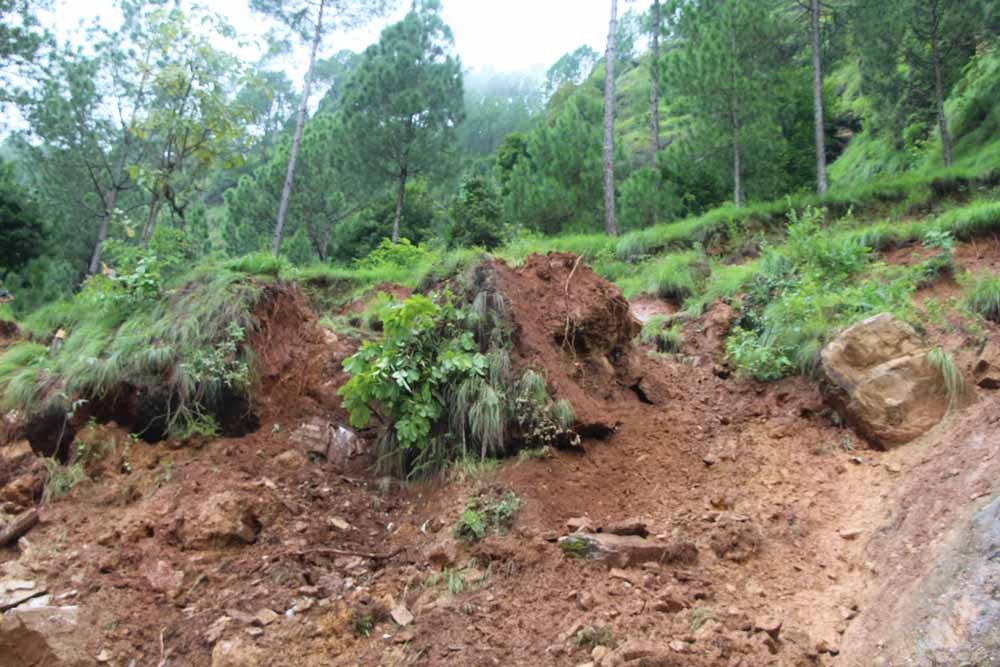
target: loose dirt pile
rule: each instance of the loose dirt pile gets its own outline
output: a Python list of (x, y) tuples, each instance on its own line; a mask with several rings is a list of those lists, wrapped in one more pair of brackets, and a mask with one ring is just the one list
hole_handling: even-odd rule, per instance
[(580, 434), (593, 437), (604, 437), (619, 425), (613, 413), (616, 405), (636, 402), (636, 394), (629, 388), (636, 383), (632, 368), (633, 340), (639, 332), (639, 325), (619, 290), (599, 277), (576, 256), (564, 253), (552, 253), (548, 255), (532, 255), (515, 271), (501, 262), (493, 262), (488, 268), (495, 273), (496, 287), (509, 307), (514, 349), (513, 359), (518, 369), (532, 368), (542, 373), (556, 398), (569, 400), (575, 408)]
[[(508, 307), (515, 365), (541, 371), (556, 398), (569, 398), (586, 433), (601, 434), (574, 451), (549, 451), (508, 463), (495, 473), (461, 469), (437, 481), (409, 485), (371, 476), (362, 442), (347, 437), (335, 389), (346, 379), (339, 365), (355, 346), (322, 330), (297, 291), (282, 288), (260, 306), (260, 326), (250, 340), (260, 359), (261, 385), (255, 406), (260, 428), (244, 437), (187, 443), (141, 444), (113, 424), (82, 428), (75, 442), (105, 453), (85, 468), (89, 478), (60, 501), (43, 506), (41, 524), (0, 556), (0, 582), (29, 582), (46, 596), (41, 616), (17, 607), (0, 628), (0, 664), (25, 656), (54, 667), (71, 663), (150, 666), (381, 665), (731, 666), (797, 665), (960, 664), (967, 638), (989, 648), (997, 613), (980, 583), (996, 579), (992, 555), (1000, 439), (994, 437), (998, 394), (980, 388), (975, 407), (952, 415), (919, 439), (891, 452), (872, 451), (850, 431), (836, 426), (817, 386), (800, 377), (768, 385), (729, 376), (720, 348), (734, 311), (720, 302), (684, 324), (680, 352), (664, 356), (634, 342), (638, 326), (621, 294), (570, 255), (532, 256), (517, 270), (496, 262), (487, 266)], [(522, 500), (510, 528), (469, 543), (452, 529), (471, 497), (503, 498), (511, 490)], [(36, 502), (40, 486), (16, 496), (32, 460), (22, 441), (1, 450), (14, 469), (0, 493), (3, 513)], [(581, 558), (562, 537), (596, 545)], [(12, 634), (7, 622), (22, 618), (36, 625)]]

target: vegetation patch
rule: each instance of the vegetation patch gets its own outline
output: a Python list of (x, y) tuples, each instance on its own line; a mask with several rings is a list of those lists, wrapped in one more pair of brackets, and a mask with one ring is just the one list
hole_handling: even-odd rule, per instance
[(0, 359), (0, 389), (3, 409), (18, 409), (31, 416), (53, 410), (67, 413), (82, 404), (111, 404), (130, 392), (141, 397), (144, 436), (156, 440), (164, 431), (179, 436), (218, 431), (219, 417), (235, 403), (250, 407), (256, 382), (256, 358), (245, 339), (255, 326), (253, 311), (266, 292), (268, 284), (217, 265), (207, 265), (170, 281), (164, 277), (169, 262), (149, 253), (124, 264), (125, 270), (91, 278), (72, 300), (52, 303), (26, 319), (26, 328), (35, 340), (52, 341), (48, 346), (33, 342), (16, 345)]
[(463, 306), (448, 292), (384, 303), (377, 312), (383, 328), (382, 338), (365, 342), (343, 365), (352, 377), (340, 390), (353, 425), (364, 429), (375, 416), (381, 425), (378, 448), (380, 468), (394, 475), (411, 475), (442, 470), (451, 461), (468, 459), (476, 453), (481, 460), (510, 453), (521, 447), (538, 447), (576, 439), (571, 429), (576, 417), (566, 401), (552, 401), (542, 377), (530, 369), (518, 375), (512, 368), (509, 351), (511, 346), (505, 301), (492, 285), (489, 271), (477, 269), (472, 278), (471, 295)]
[(640, 333), (640, 340), (644, 343), (653, 344), (659, 353), (675, 353), (680, 350), (682, 342), (682, 335), (679, 326), (675, 324), (668, 327), (666, 326), (667, 316), (661, 315), (656, 315), (649, 318), (644, 324)]
[(965, 287), (963, 301), (965, 306), (972, 312), (987, 320), (1000, 324), (1000, 277), (984, 275), (974, 279)]
[(510, 526), (523, 502), (513, 491), (500, 489), (490, 489), (470, 499), (460, 515), (453, 529), (455, 536), (471, 543), (477, 542), (490, 533), (499, 534)]
[(860, 245), (848, 236), (838, 233), (836, 227), (823, 227), (824, 211), (810, 209), (802, 216), (792, 215), (789, 221), (788, 242), (782, 246), (766, 248), (743, 301), (740, 320), (727, 341), (727, 355), (739, 370), (762, 381), (774, 381), (793, 372), (811, 373), (816, 367), (819, 348), (834, 331), (876, 313), (887, 311), (906, 318), (912, 314), (909, 300), (925, 267), (901, 268), (875, 263), (871, 249)]

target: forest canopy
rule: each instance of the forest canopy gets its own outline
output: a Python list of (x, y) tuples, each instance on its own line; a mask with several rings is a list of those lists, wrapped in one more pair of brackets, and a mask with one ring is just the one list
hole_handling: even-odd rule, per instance
[[(159, 248), (184, 265), (259, 252), (276, 252), (295, 265), (353, 265), (389, 239), (431, 246), (495, 248), (528, 236), (641, 230), (731, 204), (746, 205), (803, 193), (853, 188), (875, 175), (966, 166), (984, 169), (1000, 163), (996, 37), (1000, 22), (996, 0), (906, 0), (886, 4), (857, 0), (675, 0), (624, 3), (613, 15), (605, 54), (584, 43), (554, 61), (543, 76), (464, 68), (439, 0), (415, 0), (406, 11), (390, 0), (252, 0), (248, 7), (272, 27), (273, 41), (261, 61), (249, 62), (229, 47), (243, 38), (220, 11), (159, 0), (115, 0), (123, 21), (112, 29), (95, 21), (81, 41), (59, 41), (42, 24), (51, 2), (0, 2), (0, 70), (4, 79), (3, 101), (18, 120), (5, 127), (0, 172), (0, 277), (25, 311), (74, 292), (89, 275), (122, 269)], [(358, 53), (338, 48), (337, 31), (390, 17), (375, 43)], [(280, 53), (295, 43), (311, 55), (304, 81), (294, 81), (281, 67)]]

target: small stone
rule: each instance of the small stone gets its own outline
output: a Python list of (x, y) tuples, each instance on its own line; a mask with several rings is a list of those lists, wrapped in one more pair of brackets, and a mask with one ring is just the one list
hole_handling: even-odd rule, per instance
[(399, 604), (392, 609), (390, 613), (392, 620), (402, 627), (405, 627), (409, 625), (414, 621), (414, 617), (404, 604)]
[(205, 632), (203, 636), (206, 642), (211, 645), (214, 644), (221, 639), (232, 619), (228, 616), (224, 615), (216, 619)]
[(274, 463), (283, 468), (290, 471), (296, 471), (302, 468), (308, 464), (308, 459), (303, 453), (296, 449), (290, 449), (274, 457)]
[(638, 519), (629, 519), (615, 522), (605, 527), (604, 531), (611, 534), (624, 536), (631, 535), (642, 537), (648, 537), (649, 531), (646, 523)]
[(852, 541), (856, 539), (864, 532), (859, 529), (842, 529), (837, 533), (841, 538), (848, 541)]
[(263, 654), (260, 649), (242, 639), (231, 639), (217, 643), (213, 650), (212, 655), (211, 667), (260, 667), (264, 661)]
[(890, 463), (885, 466), (888, 472), (895, 474), (899, 474), (902, 470), (901, 465), (894, 463)]
[(112, 654), (106, 649), (102, 649), (95, 658), (98, 663), (106, 663), (110, 662), (112, 658)]
[(261, 626), (267, 626), (280, 618), (279, 614), (268, 608), (263, 608), (254, 615), (256, 620)]
[(245, 629), (246, 634), (252, 637), (258, 637), (264, 635), (264, 630), (259, 627), (252, 626)]
[(766, 632), (772, 639), (777, 640), (782, 624), (782, 620), (776, 617), (770, 616), (755, 618), (754, 625), (755, 630)]
[(703, 457), (702, 461), (705, 465), (710, 467), (716, 464), (718, 460), (714, 454), (708, 454)]
[(815, 647), (817, 653), (828, 653), (832, 655), (835, 655), (839, 653), (839, 645), (834, 641), (830, 639), (822, 639), (817, 641)]
[(595, 596), (588, 592), (581, 592), (576, 595), (576, 603), (578, 608), (582, 611), (589, 611), (595, 607), (597, 602)]
[(682, 641), (678, 640), (672, 640), (669, 645), (671, 650), (677, 653), (686, 653), (690, 652), (690, 648), (688, 644)]
[(610, 653), (610, 649), (607, 646), (599, 645), (594, 647), (591, 653), (591, 657), (596, 664), (600, 664), (603, 659)]
[(596, 532), (593, 522), (588, 517), (575, 517), (567, 520), (565, 525), (568, 530), (572, 532), (589, 533)]
[(341, 517), (337, 516), (328, 518), (328, 522), (330, 525), (338, 530), (345, 532), (351, 530), (351, 524)]
[(614, 579), (618, 579), (628, 583), (634, 586), (634, 582), (632, 576), (626, 571), (619, 568), (611, 568), (609, 574), (610, 578)]
[(314, 606), (315, 602), (314, 598), (304, 597), (296, 600), (290, 611), (294, 614), (300, 614), (306, 612)]

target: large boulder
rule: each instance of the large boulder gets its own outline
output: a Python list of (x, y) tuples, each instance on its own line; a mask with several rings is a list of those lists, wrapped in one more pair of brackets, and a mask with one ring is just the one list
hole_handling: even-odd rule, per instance
[(821, 357), (827, 398), (844, 419), (875, 447), (886, 448), (903, 444), (919, 436), (937, 424), (948, 410), (948, 400), (941, 372), (931, 361), (927, 350), (912, 327), (888, 314), (883, 313), (856, 324), (842, 332), (822, 350)]

